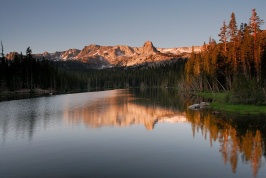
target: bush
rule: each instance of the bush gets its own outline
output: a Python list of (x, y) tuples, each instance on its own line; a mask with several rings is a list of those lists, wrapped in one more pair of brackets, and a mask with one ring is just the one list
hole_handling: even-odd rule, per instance
[(255, 79), (248, 80), (246, 77), (242, 76), (238, 76), (234, 83), (233, 82), (232, 92), (231, 94), (227, 96), (227, 100), (231, 103), (238, 104), (249, 104), (260, 105), (265, 104), (265, 97), (263, 91), (264, 90), (260, 87), (259, 83), (257, 83)]

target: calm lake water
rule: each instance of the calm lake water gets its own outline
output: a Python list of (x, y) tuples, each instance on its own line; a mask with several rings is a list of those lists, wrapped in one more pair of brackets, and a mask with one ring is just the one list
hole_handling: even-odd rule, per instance
[(200, 111), (187, 110), (187, 106), (192, 103), (172, 90), (147, 90), (143, 91), (137, 90), (118, 90), (72, 94), (0, 102), (0, 177), (6, 178), (21, 177), (84, 177), (99, 178), (103, 177), (126, 178), (134, 177), (171, 178), (212, 178), (217, 177), (232, 178), (266, 177), (266, 117), (262, 116), (213, 115), (208, 110)]

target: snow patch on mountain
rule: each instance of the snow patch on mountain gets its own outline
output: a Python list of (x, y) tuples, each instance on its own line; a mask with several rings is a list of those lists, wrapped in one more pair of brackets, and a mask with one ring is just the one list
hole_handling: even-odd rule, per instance
[[(156, 48), (151, 41), (146, 41), (142, 47), (132, 47), (123, 45), (111, 46), (101, 46), (96, 44), (92, 44), (88, 46), (86, 46), (81, 50), (75, 49), (71, 49), (64, 51), (57, 51), (53, 53), (45, 52), (41, 54), (34, 54), (33, 56), (38, 59), (42, 59), (44, 58), (48, 60), (62, 61), (71, 60), (76, 60), (87, 63), (96, 68), (105, 68), (115, 66), (131, 66), (143, 64), (156, 65), (160, 64), (161, 62), (175, 58), (176, 59), (182, 57), (187, 57), (191, 53), (194, 47), (194, 52), (199, 53), (203, 48), (199, 46), (189, 47), (165, 48)], [(10, 58), (15, 55), (13, 54), (12, 54), (6, 56)]]
[(195, 46), (193, 47), (187, 47), (171, 48), (158, 48), (159, 51), (163, 53), (170, 53), (178, 55), (185, 53), (191, 53), (194, 47), (194, 52), (197, 53), (202, 51), (202, 47), (200, 46)]

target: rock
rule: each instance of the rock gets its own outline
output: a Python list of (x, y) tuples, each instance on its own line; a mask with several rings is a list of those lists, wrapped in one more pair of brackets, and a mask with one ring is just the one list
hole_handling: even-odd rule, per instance
[(200, 104), (194, 104), (192, 105), (191, 105), (187, 108), (189, 109), (196, 110), (200, 109)]
[(154, 47), (152, 42), (150, 41), (146, 41), (143, 46), (143, 54), (150, 54), (158, 52), (158, 50)]
[(189, 106), (188, 109), (196, 110), (201, 109), (207, 108), (211, 105), (210, 104), (209, 102), (202, 102), (199, 104), (194, 104)]
[(219, 111), (213, 111), (212, 114), (216, 115), (221, 114)]

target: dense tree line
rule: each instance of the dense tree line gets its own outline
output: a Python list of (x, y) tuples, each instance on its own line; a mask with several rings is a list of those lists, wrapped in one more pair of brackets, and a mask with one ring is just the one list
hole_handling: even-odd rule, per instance
[(4, 57), (3, 50), (3, 45), (2, 48), (2, 56), (0, 62), (0, 91), (16, 91), (25, 89), (27, 90), (34, 91), (34, 89), (40, 89), (58, 91), (79, 90), (83, 89), (86, 85), (86, 83), (73, 73), (67, 73), (63, 71), (59, 71), (57, 67), (54, 64), (54, 62), (43, 59), (44, 60), (37, 60), (33, 58), (31, 50), (29, 46), (26, 51), (26, 55), (20, 54), (16, 54), (13, 60), (8, 60)]
[(0, 63), (0, 91), (17, 91), (25, 89), (29, 90), (33, 92), (37, 89), (50, 90), (54, 92), (72, 92), (111, 89), (117, 88), (140, 87), (173, 87), (177, 86), (178, 79), (185, 72), (183, 71), (186, 60), (181, 58), (174, 59), (157, 64), (152, 64), (148, 63), (137, 66), (129, 67), (116, 67), (104, 69), (96, 69), (86, 68), (86, 64), (78, 61), (49, 61), (44, 59), (38, 60), (33, 57), (30, 47), (26, 49), (26, 55), (20, 54), (15, 55), (13, 60), (7, 60), (3, 53), (3, 45), (2, 48), (2, 55)]
[(243, 23), (238, 27), (234, 13), (231, 14), (231, 18), (228, 24), (224, 21), (218, 35), (220, 39), (218, 44), (214, 39), (210, 38), (208, 43), (203, 45), (201, 53), (195, 53), (193, 49), (189, 59), (175, 58), (158, 64), (150, 63), (129, 67), (115, 67), (98, 70), (89, 68), (86, 64), (78, 61), (56, 61), (38, 60), (34, 59), (30, 47), (26, 51), (26, 55), (21, 54), (17, 54), (13, 60), (7, 60), (3, 53), (3, 46), (1, 42), (2, 48), (0, 66), (0, 91), (17, 91), (23, 89), (33, 90), (37, 88), (53, 90), (59, 92), (100, 90), (107, 89), (134, 87), (177, 87), (181, 90), (192, 91), (231, 91), (228, 100), (237, 103), (253, 103), (258, 104), (266, 101), (266, 31), (259, 28), (263, 22), (257, 14), (255, 9), (253, 9), (249, 24)]
[(148, 63), (143, 65), (128, 67), (117, 67), (102, 69), (92, 69), (84, 68), (84, 66), (81, 62), (75, 61), (57, 62), (56, 65), (58, 65), (60, 70), (69, 72), (74, 73), (81, 78), (85, 80), (88, 90), (103, 89), (121, 88), (136, 87), (176, 87), (180, 77), (184, 72), (184, 66), (186, 62), (186, 59), (179, 58), (177, 59), (173, 59), (169, 61), (162, 62), (161, 64), (152, 65)]
[(208, 44), (204, 43), (202, 52), (197, 54), (193, 52), (185, 67), (185, 78), (183, 83), (182, 81), (182, 88), (185, 90), (208, 91), (231, 91), (233, 95), (229, 98), (232, 102), (249, 103), (257, 103), (265, 101), (266, 93), (265, 94), (266, 80), (266, 31), (260, 29), (261, 24), (263, 24), (263, 20), (261, 20), (257, 14), (255, 9), (253, 9), (249, 24), (243, 23), (238, 27), (234, 13), (231, 14), (231, 18), (228, 24), (224, 21), (218, 35), (220, 38), (220, 43), (217, 43), (214, 39), (210, 38)]

